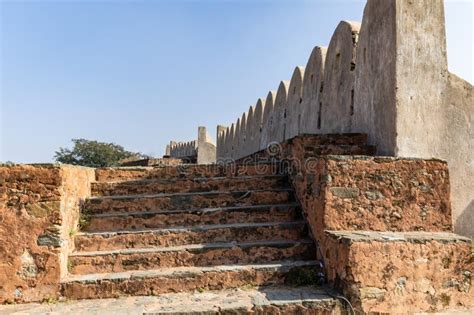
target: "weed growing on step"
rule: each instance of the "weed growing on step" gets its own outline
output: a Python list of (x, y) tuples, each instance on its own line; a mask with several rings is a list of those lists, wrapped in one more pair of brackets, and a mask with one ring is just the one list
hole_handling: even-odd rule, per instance
[(474, 262), (474, 242), (472, 242), (471, 245), (471, 253), (470, 257), (467, 262), (469, 264)]
[(242, 286), (238, 289), (246, 291), (252, 290), (254, 290), (258, 287), (257, 286), (250, 284), (246, 284)]
[(444, 293), (443, 292), (440, 296), (441, 303), (443, 304), (443, 307), (445, 307), (449, 306), (451, 298), (451, 297)]
[(47, 297), (43, 299), (41, 303), (48, 304), (54, 304), (58, 303), (58, 300), (56, 298), (52, 297)]
[(79, 221), (79, 228), (82, 229), (86, 228), (89, 225), (90, 221), (90, 216), (89, 214), (85, 212), (81, 212), (80, 214)]
[(300, 286), (313, 285), (322, 285), (325, 281), (325, 277), (323, 273), (316, 269), (312, 268), (293, 268), (286, 274), (285, 279), (285, 284), (290, 285)]

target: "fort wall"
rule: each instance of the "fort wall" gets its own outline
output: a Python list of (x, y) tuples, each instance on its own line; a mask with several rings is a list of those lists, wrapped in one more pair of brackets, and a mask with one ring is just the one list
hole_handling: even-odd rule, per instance
[[(202, 127), (198, 127), (198, 135), (197, 140), (184, 142), (170, 141), (170, 144), (166, 146), (166, 154), (173, 158), (178, 158), (183, 160), (188, 163), (211, 164), (216, 162), (216, 157), (217, 147), (212, 138), (207, 131), (206, 128), (201, 126)], [(226, 153), (224, 149), (225, 138), (219, 138), (220, 145), (218, 145), (220, 155), (225, 155)], [(223, 126), (218, 126), (218, 134), (226, 128)]]
[(474, 175), (474, 163), (472, 157), (474, 147), (472, 122), (474, 110), (473, 85), (448, 72), (443, 0), (422, 0), (418, 1), (400, 0), (368, 0), (361, 23), (345, 21), (339, 23), (327, 48), (318, 46), (313, 49), (305, 67), (296, 67), (290, 81), (281, 81), (276, 92), (270, 91), (265, 100), (260, 100), (263, 111), (261, 120), (249, 112), (244, 113), (235, 125), (235, 133), (230, 127), (218, 134), (217, 159), (239, 159), (264, 149), (273, 142), (281, 143), (298, 135), (356, 132), (368, 134), (369, 144), (377, 146), (377, 155), (401, 157), (440, 158), (448, 162), (452, 180), (453, 217), (457, 232), (470, 237), (474, 237), (474, 226), (467, 224), (474, 218), (474, 185), (471, 180)]

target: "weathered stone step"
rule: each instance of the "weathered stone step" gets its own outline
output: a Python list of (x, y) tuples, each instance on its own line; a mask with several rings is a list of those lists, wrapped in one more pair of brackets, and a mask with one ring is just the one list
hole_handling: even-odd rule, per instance
[(202, 225), (223, 224), (232, 224), (244, 222), (249, 223), (280, 222), (298, 220), (302, 218), (301, 211), (298, 204), (294, 203), (285, 203), (287, 204), (237, 206), (231, 207), (208, 208), (184, 210), (166, 210), (139, 212), (124, 212), (118, 213), (111, 212), (100, 214), (90, 215), (88, 218), (88, 223), (82, 230), (91, 232), (131, 230), (145, 229), (166, 228), (184, 226)]
[(66, 298), (73, 299), (108, 298), (129, 295), (155, 295), (172, 292), (181, 292), (197, 290), (218, 290), (230, 288), (277, 284), (287, 284), (294, 285), (302, 274), (314, 274), (320, 271), (320, 263), (316, 261), (287, 261), (267, 264), (237, 265), (225, 266), (164, 268), (155, 270), (137, 271), (132, 271), (117, 273), (89, 274), (85, 275), (71, 275), (62, 282), (62, 293)]
[(112, 212), (126, 212), (149, 211), (165, 210), (190, 209), (235, 206), (259, 205), (264, 204), (277, 204), (286, 203), (294, 200), (293, 189), (284, 188), (283, 189), (231, 191), (196, 192), (188, 193), (159, 194), (147, 195), (112, 196), (104, 197), (93, 197), (87, 200), (84, 206), (85, 213), (92, 214)]
[(366, 145), (368, 142), (368, 138), (367, 134), (359, 133), (346, 133), (342, 134), (317, 134), (319, 135), (311, 134), (307, 134), (299, 135), (291, 140), (297, 140), (304, 144), (323, 145)]
[(309, 260), (315, 257), (315, 247), (313, 241), (308, 239), (304, 239), (297, 241), (260, 241), (240, 243), (226, 243), (198, 244), (168, 247), (143, 248), (86, 252), (77, 252), (70, 255), (68, 265), (69, 271), (73, 274), (79, 274), (128, 271), (133, 270), (143, 270), (161, 268), (192, 266), (204, 266), (259, 263), (277, 261), (282, 261), (290, 259), (301, 260)]
[(207, 165), (200, 165), (192, 164), (169, 167), (127, 167), (105, 168), (100, 168), (96, 170), (96, 181), (101, 182), (117, 181), (139, 179), (162, 179), (185, 178), (210, 177), (224, 177), (264, 175), (274, 175), (281, 174), (280, 165), (277, 163), (260, 163), (258, 164), (248, 164), (244, 165), (240, 164), (218, 165), (217, 164)]
[(307, 236), (307, 227), (305, 221), (294, 221), (292, 222), (248, 223), (244, 223), (226, 224), (168, 228), (133, 231), (82, 233), (76, 235), (74, 239), (75, 245), (75, 249), (79, 251), (97, 251), (130, 248), (138, 248), (162, 246), (177, 246), (181, 245), (223, 242), (248, 242), (262, 240), (297, 240)]
[(92, 196), (109, 196), (132, 195), (167, 193), (194, 192), (248, 190), (260, 190), (282, 188), (287, 188), (289, 184), (287, 176), (281, 175), (267, 175), (263, 176), (249, 176), (227, 177), (210, 177), (162, 179), (144, 179), (114, 182), (98, 182), (92, 183)]
[(122, 297), (114, 299), (79, 300), (69, 300), (65, 302), (51, 303), (36, 303), (9, 305), (0, 305), (0, 313), (5, 315), (22, 313), (23, 314), (114, 314), (118, 315), (147, 314), (190, 315), (247, 314), (299, 315), (304, 314), (340, 314), (344, 311), (340, 302), (331, 296), (329, 289), (310, 286), (297, 287), (281, 285), (269, 286), (239, 289), (241, 288), (199, 292), (200, 291), (162, 294), (158, 296), (148, 296)]
[(375, 154), (376, 150), (376, 146), (366, 145), (308, 145), (304, 145), (305, 154), (304, 152), (304, 158), (313, 158), (320, 155), (368, 155), (370, 156)]

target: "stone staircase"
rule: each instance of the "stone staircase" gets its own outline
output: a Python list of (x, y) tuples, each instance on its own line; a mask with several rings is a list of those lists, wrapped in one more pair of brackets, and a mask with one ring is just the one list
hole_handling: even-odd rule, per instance
[[(194, 165), (158, 168), (118, 168), (96, 170), (97, 181), (92, 184), (92, 197), (86, 201), (83, 207), (83, 229), (74, 236), (75, 250), (69, 257), (68, 267), (69, 275), (62, 283), (62, 295), (69, 299), (109, 298), (131, 295), (155, 295), (174, 292), (216, 290), (255, 286), (271, 286), (273, 292), (291, 292), (288, 286), (313, 284), (318, 281), (322, 265), (317, 261), (315, 244), (308, 234), (308, 228), (287, 176), (281, 172), (278, 164), (217, 166)], [(322, 307), (327, 311), (335, 311), (339, 302), (319, 292), (317, 300), (308, 295), (306, 301), (299, 296), (298, 303), (313, 307)], [(295, 308), (287, 297), (289, 307)]]
[[(77, 208), (58, 207), (51, 219), (66, 209), (71, 209), (62, 219), (62, 233), (70, 232), (59, 250), (49, 245), (47, 255), (35, 256), (35, 260), (48, 262), (49, 256), (60, 254), (60, 263), (44, 269), (62, 282), (30, 282), (44, 297), (49, 287), (64, 303), (55, 307), (58, 311), (74, 304), (73, 309), (107, 308), (109, 314), (114, 303), (147, 313), (170, 314), (340, 314), (352, 309), (361, 313), (405, 313), (473, 310), (472, 281), (474, 262), (470, 239), (452, 233), (448, 164), (442, 160), (371, 156), (375, 149), (368, 145), (365, 134), (299, 136), (253, 156), (235, 165), (185, 165), (162, 167), (133, 167), (80, 170), (61, 167), (41, 169), (42, 186), (37, 186), (38, 168), (18, 168), (10, 191), (50, 189), (52, 196), (60, 190), (57, 203), (63, 205), (75, 200), (75, 204), (92, 194), (81, 206), (81, 231), (72, 233), (77, 221)], [(23, 228), (22, 233), (31, 233), (35, 242), (44, 237), (42, 229), (34, 230), (30, 220), (29, 230)], [(31, 184), (24, 187), (25, 171)], [(14, 193), (9, 200), (22, 200)], [(46, 203), (38, 203), (36, 207), (43, 210)], [(39, 310), (48, 306), (31, 306)]]

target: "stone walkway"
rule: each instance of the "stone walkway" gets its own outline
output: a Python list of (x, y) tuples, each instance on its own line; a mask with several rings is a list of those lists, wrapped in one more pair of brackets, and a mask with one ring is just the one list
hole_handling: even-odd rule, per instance
[[(49, 304), (45, 303), (41, 304), (36, 303), (9, 305), (0, 305), (0, 315), (41, 315), (45, 314), (52, 315), (72, 314), (77, 315), (172, 315), (186, 315), (249, 314), (256, 310), (261, 314), (318, 314), (325, 313), (330, 314), (332, 310), (338, 313), (342, 310), (341, 303), (320, 289), (312, 287), (269, 287), (265, 288), (236, 289), (217, 291), (165, 294), (158, 296), (137, 296), (109, 299), (96, 299), (90, 300), (68, 301)], [(443, 312), (429, 314), (456, 315), (472, 315), (474, 310), (451, 310)], [(419, 315), (428, 313), (416, 313)], [(347, 312), (347, 308), (343, 311)]]
[(230, 290), (184, 293), (165, 294), (158, 296), (150, 296), (128, 297), (113, 299), (102, 299), (59, 302), (52, 304), (28, 304), (6, 305), (0, 306), (0, 314), (4, 315), (17, 314), (89, 314), (137, 315), (146, 314), (219, 314), (226, 311), (235, 314), (244, 314), (253, 309), (257, 308), (265, 312), (266, 307), (276, 308), (283, 314), (287, 313), (288, 308), (298, 307), (315, 309), (320, 308), (330, 309), (339, 303), (324, 291), (313, 287), (266, 287), (268, 288), (234, 289)]

